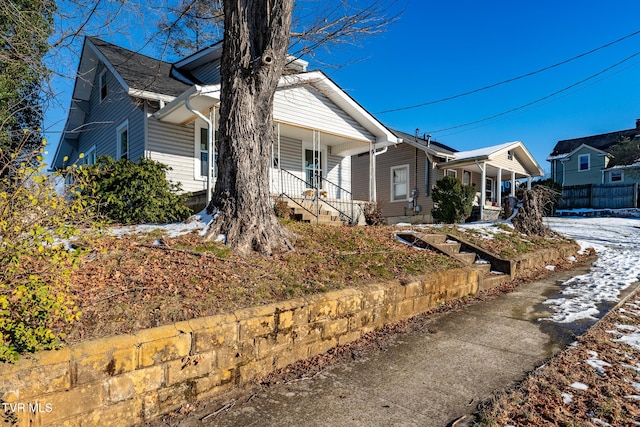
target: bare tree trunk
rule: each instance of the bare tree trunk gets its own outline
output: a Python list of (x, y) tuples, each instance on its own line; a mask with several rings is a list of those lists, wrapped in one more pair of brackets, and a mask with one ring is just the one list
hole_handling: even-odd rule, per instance
[(274, 214), (270, 197), (268, 175), (271, 145), (274, 137), (272, 112), (274, 94), (285, 65), (290, 29), (293, 0), (224, 0), (224, 36), (221, 72), (220, 144), (218, 154), (218, 175), (209, 211), (219, 210), (207, 238), (225, 235), (227, 243), (242, 254), (255, 251), (265, 254), (292, 249), (290, 233), (278, 221)]
[(522, 197), (522, 206), (518, 209), (518, 213), (512, 218), (512, 223), (516, 231), (527, 235), (546, 236), (550, 234), (551, 230), (543, 224), (543, 218), (545, 205), (548, 200), (548, 192), (538, 189), (532, 190), (524, 190)]

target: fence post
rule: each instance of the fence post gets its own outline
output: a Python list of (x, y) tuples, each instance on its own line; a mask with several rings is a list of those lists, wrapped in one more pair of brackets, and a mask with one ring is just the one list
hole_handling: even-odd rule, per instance
[(589, 184), (588, 190), (589, 192), (589, 208), (594, 208), (593, 193), (593, 188), (594, 184)]
[(637, 208), (640, 207), (639, 203), (639, 187), (637, 182), (635, 183), (634, 184), (634, 192), (633, 197), (634, 201), (633, 206)]

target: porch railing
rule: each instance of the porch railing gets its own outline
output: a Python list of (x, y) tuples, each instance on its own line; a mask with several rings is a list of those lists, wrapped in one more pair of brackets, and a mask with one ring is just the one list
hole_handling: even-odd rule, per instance
[(286, 170), (280, 169), (280, 196), (285, 197), (295, 204), (309, 213), (317, 219), (322, 209), (336, 212), (341, 220), (345, 223), (350, 224), (355, 224), (353, 197), (352, 199), (352, 193), (324, 178), (317, 180), (319, 185), (315, 185), (306, 181)]

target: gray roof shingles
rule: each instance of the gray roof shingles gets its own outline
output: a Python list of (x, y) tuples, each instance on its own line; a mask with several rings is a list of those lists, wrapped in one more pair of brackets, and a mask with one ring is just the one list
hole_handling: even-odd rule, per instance
[[(412, 141), (415, 143), (422, 145), (427, 146), (427, 140), (423, 138), (417, 137), (408, 133), (404, 132), (398, 130), (390, 129), (396, 137), (401, 138), (405, 141)], [(458, 151), (458, 150), (452, 148), (445, 145), (434, 140), (430, 140), (430, 144), (435, 146), (442, 150), (446, 151), (452, 154)]]
[(177, 96), (181, 94), (191, 86), (171, 77), (172, 64), (117, 46), (94, 37), (88, 37), (92, 44), (96, 46), (121, 76), (130, 88), (134, 89), (143, 90), (166, 95)]
[(627, 137), (633, 139), (640, 134), (640, 129), (636, 128), (623, 130), (603, 134), (584, 137), (558, 141), (550, 155), (550, 157), (569, 153), (584, 144), (609, 153), (610, 148), (620, 142), (621, 138), (625, 138)]

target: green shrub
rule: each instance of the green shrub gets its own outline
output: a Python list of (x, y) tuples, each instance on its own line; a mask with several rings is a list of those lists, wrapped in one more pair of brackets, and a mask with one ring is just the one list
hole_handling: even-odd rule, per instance
[(166, 178), (166, 174), (171, 168), (161, 163), (148, 159), (142, 159), (138, 162), (134, 162), (127, 159), (114, 160), (107, 156), (99, 156), (95, 165), (89, 167), (89, 183), (85, 191), (94, 201), (94, 206), (98, 213), (113, 221), (124, 224), (155, 223), (162, 223), (180, 221), (185, 219), (191, 214), (191, 210), (185, 206), (186, 196), (177, 194), (181, 189), (180, 185), (169, 182)]
[[(80, 254), (64, 245), (72, 237), (78, 234), (79, 226), (91, 226), (87, 213), (87, 203), (80, 195), (80, 186), (67, 187), (67, 192), (60, 194), (56, 191), (56, 184), (61, 178), (61, 174), (45, 175), (41, 151), (31, 154), (7, 153), (0, 151), (0, 188), (0, 361), (15, 361), (21, 353), (57, 348), (64, 337), (64, 330), (81, 315), (68, 291), (70, 275), (78, 265)], [(78, 173), (78, 186), (83, 175)]]
[(447, 176), (438, 181), (432, 192), (432, 198), (434, 203), (434, 207), (431, 212), (435, 222), (440, 223), (459, 223), (470, 216), (472, 209), (472, 205), (476, 192), (475, 187), (463, 185), (459, 179)]

